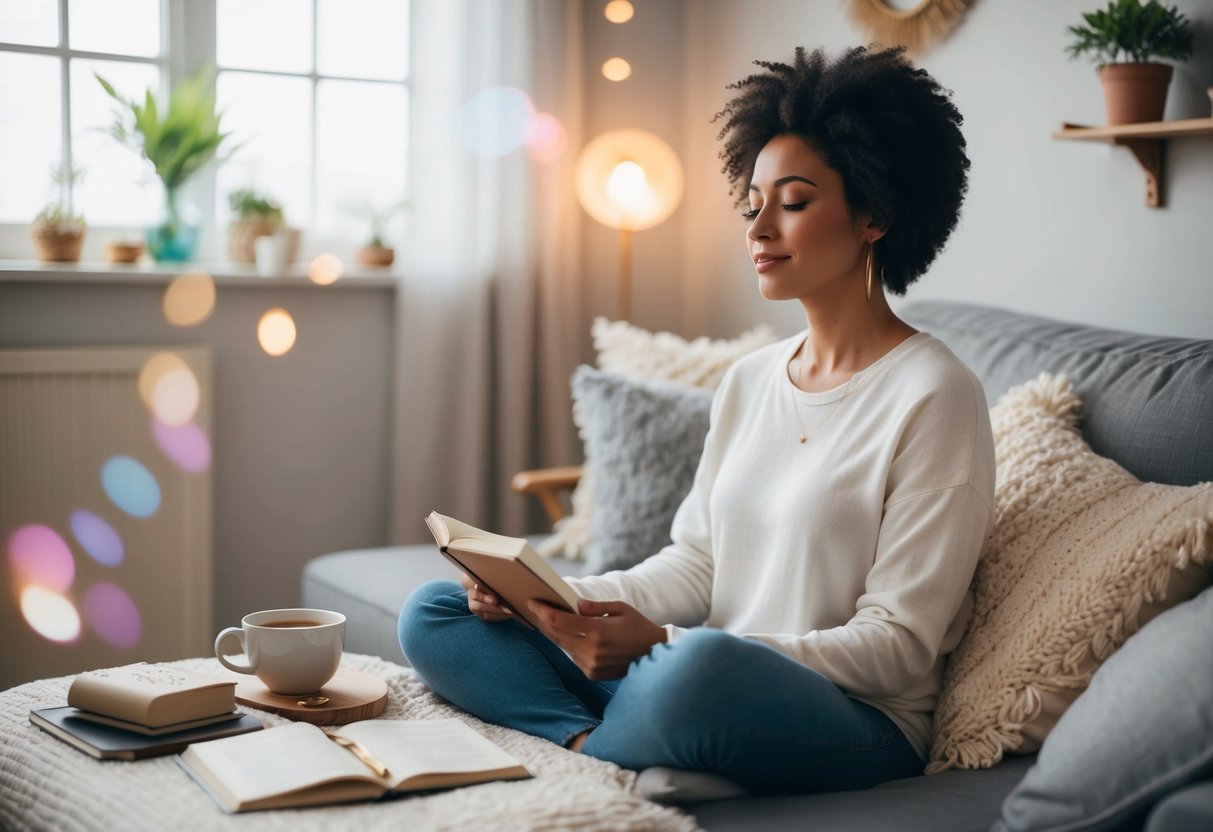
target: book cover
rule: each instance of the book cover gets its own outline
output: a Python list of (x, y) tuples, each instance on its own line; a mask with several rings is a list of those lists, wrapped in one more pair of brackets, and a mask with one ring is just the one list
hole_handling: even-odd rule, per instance
[(243, 715), (238, 711), (176, 723), (158, 727), (149, 727), (141, 724), (78, 709), (72, 718), (89, 721), (149, 736), (159, 736), (201, 727), (218, 724), (239, 719)]
[(260, 730), (264, 725), (252, 715), (240, 714), (236, 720), (155, 736), (140, 734), (79, 718), (77, 709), (69, 705), (31, 710), (29, 714), (30, 722), (53, 736), (98, 759), (135, 760), (178, 753), (192, 743), (234, 736)]
[(140, 663), (113, 668), (101, 669), (80, 674), (73, 680), (68, 693), (68, 704), (86, 711), (154, 728), (230, 713), (235, 710), (235, 681), (156, 664)]
[(426, 518), (426, 522), (444, 556), (475, 581), (495, 595), (528, 625), (535, 626), (528, 615), (527, 600), (540, 599), (568, 612), (577, 613), (580, 598), (574, 589), (523, 539), (494, 534), (432, 511)]
[(429, 720), (366, 720), (326, 731), (314, 725), (300, 722), (278, 726), (257, 734), (191, 745), (176, 758), (179, 764), (220, 807), (229, 813), (372, 799), (386, 795), (469, 785), (486, 781), (530, 778), (528, 770), (516, 759), (458, 719)]

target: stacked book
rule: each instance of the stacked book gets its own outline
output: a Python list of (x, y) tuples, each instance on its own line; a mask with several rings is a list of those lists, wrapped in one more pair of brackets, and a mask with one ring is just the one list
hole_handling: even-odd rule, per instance
[(50, 734), (99, 759), (131, 760), (176, 753), (193, 743), (262, 729), (261, 721), (235, 710), (235, 682), (164, 665), (140, 663), (121, 667), (87, 672), (77, 676), (69, 687), (67, 706), (31, 710), (30, 721)]

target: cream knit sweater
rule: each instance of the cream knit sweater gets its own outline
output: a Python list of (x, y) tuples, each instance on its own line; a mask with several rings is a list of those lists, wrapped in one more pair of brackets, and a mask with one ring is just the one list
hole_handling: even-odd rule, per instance
[(834, 390), (806, 394), (789, 381), (786, 365), (807, 336), (803, 333), (743, 357), (731, 368), (714, 397), (709, 431), (693, 487), (673, 519), (671, 544), (631, 569), (569, 581), (585, 598), (624, 600), (666, 628), (670, 642), (693, 625), (715, 627), (767, 644), (826, 676), (849, 695), (884, 712), (901, 728), (925, 762), (929, 752), (931, 714), (940, 691), (944, 657), (959, 642), (971, 609), (970, 581), (993, 522), (994, 450), (987, 406), (979, 381), (938, 339), (920, 331)]

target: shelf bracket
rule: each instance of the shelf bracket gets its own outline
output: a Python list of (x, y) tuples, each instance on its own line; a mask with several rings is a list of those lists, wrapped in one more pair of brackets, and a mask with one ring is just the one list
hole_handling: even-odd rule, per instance
[(1164, 159), (1164, 141), (1160, 139), (1117, 137), (1113, 140), (1116, 145), (1127, 147), (1133, 154), (1145, 173), (1146, 187), (1146, 206), (1160, 208), (1164, 203), (1162, 190)]

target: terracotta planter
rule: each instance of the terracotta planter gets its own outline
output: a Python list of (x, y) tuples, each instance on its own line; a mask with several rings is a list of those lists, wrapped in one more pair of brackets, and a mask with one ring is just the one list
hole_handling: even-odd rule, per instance
[(104, 247), (106, 261), (115, 264), (127, 264), (137, 262), (144, 249), (144, 243), (140, 241), (111, 240), (106, 242)]
[(359, 266), (368, 267), (383, 267), (390, 266), (394, 261), (394, 249), (385, 247), (369, 246), (358, 250), (356, 254), (356, 261)]
[(38, 260), (45, 262), (79, 262), (84, 236), (84, 229), (63, 229), (51, 226), (36, 226), (31, 229), (31, 235)]
[[(281, 227), (273, 222), (261, 220), (238, 220), (229, 226), (229, 259), (235, 263), (255, 263), (254, 241), (259, 237), (272, 235)], [(287, 237), (287, 265), (296, 260), (300, 239), (300, 229), (288, 227), (282, 231)]]
[(1173, 72), (1172, 65), (1148, 63), (1142, 64), (1124, 63), (1103, 65), (1099, 71), (1104, 94), (1108, 125), (1163, 121), (1168, 88)]

